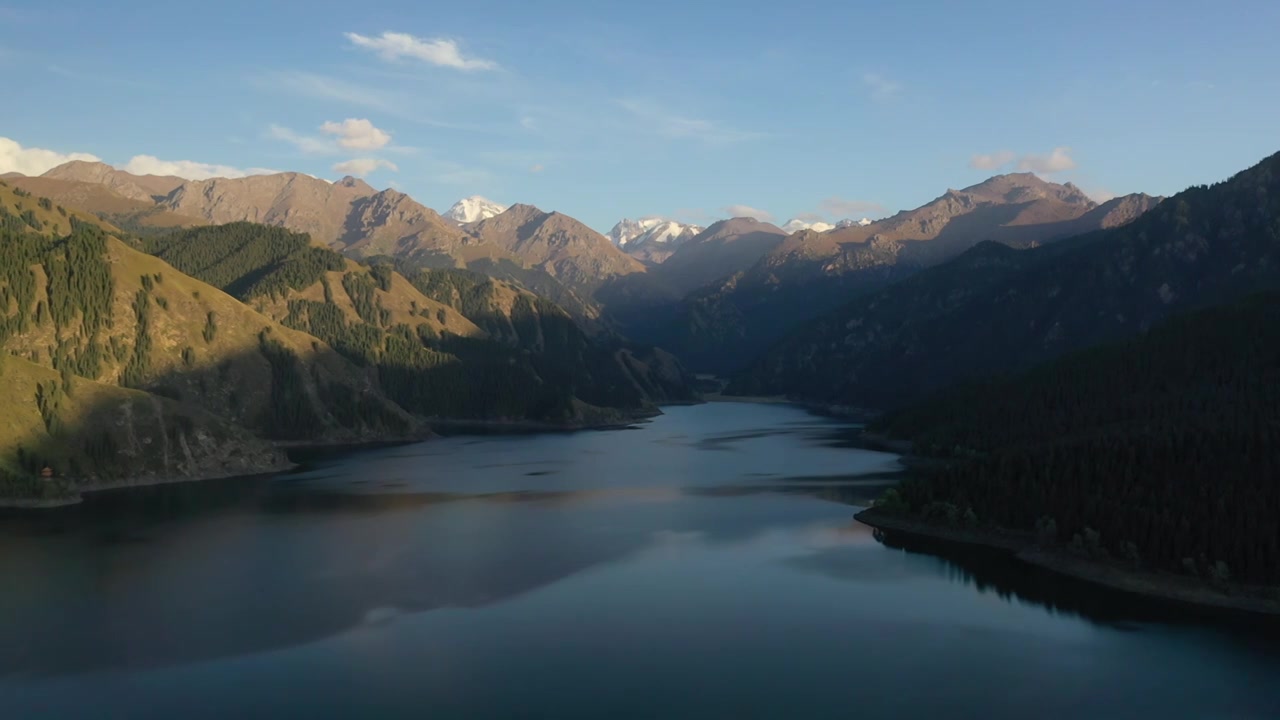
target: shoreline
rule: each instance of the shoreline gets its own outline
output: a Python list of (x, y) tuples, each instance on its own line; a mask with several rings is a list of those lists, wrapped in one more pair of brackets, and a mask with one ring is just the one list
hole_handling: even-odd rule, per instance
[(299, 465), (287, 459), (269, 466), (257, 468), (247, 468), (242, 471), (176, 477), (147, 475), (119, 480), (93, 482), (75, 485), (73, 495), (61, 498), (44, 499), (0, 497), (0, 509), (27, 510), (38, 510), (62, 508), (82, 504), (85, 495), (89, 494), (163, 485), (211, 481), (273, 474), (290, 470), (295, 468)]
[(417, 434), (392, 438), (335, 440), (326, 442), (304, 441), (277, 441), (270, 444), (282, 454), (282, 462), (230, 473), (202, 474), (182, 477), (136, 476), (120, 480), (81, 483), (75, 483), (71, 493), (65, 497), (49, 498), (0, 497), (0, 510), (44, 510), (68, 507), (83, 503), (86, 494), (142, 487), (182, 483), (212, 481), (279, 473), (297, 468), (301, 464), (287, 458), (289, 453), (327, 452), (344, 452), (419, 443), (444, 436), (437, 429), (454, 430), (463, 435), (469, 430), (495, 434), (529, 434), (599, 430), (622, 430), (662, 415), (661, 410), (656, 407), (651, 410), (637, 412), (618, 420), (605, 422), (556, 423), (532, 421), (507, 421), (435, 419), (423, 421), (428, 431)]
[(1280, 588), (1228, 585), (1229, 593), (1215, 588), (1198, 579), (1152, 570), (1130, 570), (1116, 565), (1038, 547), (1030, 534), (1007, 531), (975, 530), (945, 527), (919, 520), (886, 515), (871, 508), (854, 514), (854, 519), (879, 530), (953, 544), (982, 547), (1006, 553), (1016, 560), (1054, 573), (1113, 590), (1165, 602), (1216, 610), (1280, 616)]

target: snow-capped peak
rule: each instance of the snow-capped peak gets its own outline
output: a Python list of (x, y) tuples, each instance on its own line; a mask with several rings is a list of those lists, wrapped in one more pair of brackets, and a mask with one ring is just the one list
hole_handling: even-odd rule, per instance
[(870, 225), (873, 221), (865, 217), (859, 220), (846, 219), (839, 221), (835, 227), (839, 229), (856, 226), (863, 226)]
[(704, 230), (701, 226), (689, 225), (658, 217), (651, 217), (637, 220), (623, 219), (610, 230), (608, 236), (618, 247), (634, 247), (650, 243), (678, 243), (693, 237)]
[(793, 218), (780, 227), (788, 233), (794, 233), (803, 230), (810, 230), (818, 232), (826, 232), (835, 228), (837, 226), (821, 221), (806, 221), (799, 218)]
[(497, 216), (505, 211), (507, 207), (494, 202), (480, 196), (471, 196), (458, 201), (445, 212), (442, 216), (462, 224), (471, 223)]

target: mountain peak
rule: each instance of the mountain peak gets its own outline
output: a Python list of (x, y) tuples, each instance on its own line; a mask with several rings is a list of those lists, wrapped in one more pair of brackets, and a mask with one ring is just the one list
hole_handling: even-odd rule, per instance
[(793, 218), (782, 225), (780, 228), (790, 234), (793, 234), (805, 230), (810, 230), (820, 233), (835, 229), (835, 225), (823, 221), (813, 220), (806, 220), (799, 218)]
[(368, 194), (376, 194), (376, 190), (362, 179), (347, 175), (340, 180), (335, 184), (342, 187), (354, 189), (366, 192)]
[(175, 176), (135, 175), (115, 168), (105, 163), (94, 161), (73, 160), (52, 168), (40, 176), (50, 179), (83, 182), (105, 185), (118, 194), (134, 200), (153, 201), (168, 194), (186, 181)]
[(703, 231), (702, 227), (657, 216), (650, 216), (634, 220), (627, 218), (621, 219), (606, 235), (616, 245), (623, 248), (630, 253), (635, 248), (663, 246), (668, 254), (677, 245), (697, 235)]
[(954, 198), (965, 197), (1001, 203), (1018, 203), (1051, 198), (1069, 204), (1082, 206), (1087, 209), (1097, 205), (1087, 195), (1076, 186), (1070, 183), (1061, 184), (1046, 180), (1031, 172), (998, 174), (981, 182), (958, 191), (949, 189), (944, 196)]
[(500, 215), (509, 208), (479, 195), (474, 195), (460, 200), (453, 204), (442, 216), (459, 224), (468, 224)]

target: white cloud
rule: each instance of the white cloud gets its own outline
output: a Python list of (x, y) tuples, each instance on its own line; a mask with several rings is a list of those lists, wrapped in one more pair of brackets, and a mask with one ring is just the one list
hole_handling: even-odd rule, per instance
[(320, 130), (324, 133), (336, 136), (336, 143), (344, 149), (365, 150), (372, 150), (384, 147), (391, 141), (391, 135), (385, 131), (375, 127), (371, 121), (367, 119), (348, 118), (339, 123), (330, 121), (321, 125)]
[(270, 137), (276, 139), (291, 143), (297, 147), (299, 151), (308, 154), (329, 154), (337, 151), (333, 143), (323, 139), (301, 135), (286, 127), (273, 124), (269, 127), (268, 133)]
[(980, 170), (994, 170), (1006, 167), (1012, 163), (1019, 172), (1032, 172), (1043, 175), (1058, 173), (1076, 168), (1076, 163), (1070, 155), (1070, 147), (1056, 147), (1047, 155), (1030, 153), (1019, 155), (1009, 150), (1001, 150), (988, 154), (978, 154), (973, 156), (969, 163), (969, 167)]
[(863, 83), (870, 91), (872, 98), (878, 100), (886, 100), (896, 96), (900, 93), (902, 86), (898, 83), (878, 73), (872, 72), (863, 73), (862, 79)]
[(136, 155), (120, 168), (126, 172), (138, 175), (170, 175), (192, 180), (202, 180), (216, 177), (227, 178), (238, 178), (251, 175), (272, 174), (280, 171), (264, 168), (255, 168), (241, 169), (229, 166), (197, 162), (188, 160), (178, 160), (174, 161), (164, 160), (148, 155)]
[(90, 154), (77, 152), (65, 153), (39, 148), (25, 148), (15, 141), (5, 137), (0, 137), (0, 173), (15, 172), (31, 176), (39, 175), (61, 164), (75, 160), (95, 162), (100, 161), (98, 157)]
[(464, 57), (456, 41), (442, 38), (422, 39), (406, 33), (384, 32), (379, 37), (369, 37), (352, 32), (344, 33), (346, 38), (356, 46), (376, 52), (382, 59), (392, 63), (403, 58), (414, 58), (437, 66), (453, 68), (466, 71), (477, 70), (493, 70), (499, 66), (493, 61)]
[(1008, 150), (1000, 150), (989, 154), (979, 154), (972, 157), (969, 164), (971, 168), (982, 170), (993, 170), (1004, 166), (1014, 161), (1016, 154)]
[(754, 218), (761, 221), (768, 222), (773, 220), (774, 216), (768, 211), (741, 204), (725, 206), (722, 211), (730, 217), (747, 217)]
[(305, 72), (288, 71), (270, 73), (254, 80), (259, 87), (274, 92), (282, 90), (298, 96), (321, 100), (330, 100), (390, 112), (399, 112), (401, 103), (400, 98), (382, 92), (334, 78)]
[(1052, 174), (1076, 168), (1076, 163), (1070, 156), (1070, 147), (1056, 147), (1047, 155), (1028, 154), (1019, 158), (1017, 165), (1018, 171), (1028, 171), (1040, 174)]
[(838, 219), (848, 218), (868, 214), (884, 214), (886, 209), (883, 204), (877, 202), (842, 198), (832, 196), (821, 201), (819, 208), (821, 212)]
[(335, 164), (332, 168), (335, 172), (359, 177), (363, 177), (379, 169), (384, 168), (391, 171), (398, 171), (398, 167), (392, 162), (379, 158), (356, 158)]
[(402, 147), (385, 147), (391, 140), (391, 134), (376, 127), (367, 119), (349, 118), (340, 122), (329, 121), (322, 124), (319, 129), (324, 134), (336, 136), (332, 138), (304, 135), (296, 132), (289, 128), (273, 124), (269, 126), (268, 137), (293, 144), (301, 153), (314, 155), (338, 154), (345, 150), (374, 150), (384, 148), (389, 151), (406, 152), (414, 152), (414, 148)]
[(723, 126), (712, 121), (685, 117), (668, 111), (654, 103), (637, 99), (626, 99), (617, 101), (618, 105), (642, 121), (647, 129), (665, 137), (676, 139), (691, 139), (713, 144), (730, 144), (761, 137), (760, 133), (745, 131)]
[(535, 164), (529, 167), (529, 171), (532, 173), (540, 173), (544, 171), (545, 167), (541, 164)]
[(1105, 188), (1097, 187), (1093, 187), (1086, 189), (1082, 189), (1084, 193), (1096, 202), (1100, 203), (1104, 203), (1117, 197), (1117, 193), (1111, 191)]

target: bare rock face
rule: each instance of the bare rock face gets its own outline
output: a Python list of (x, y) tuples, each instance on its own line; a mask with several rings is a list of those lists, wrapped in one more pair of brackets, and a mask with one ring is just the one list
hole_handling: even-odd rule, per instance
[(589, 295), (605, 283), (612, 279), (645, 272), (645, 265), (620, 250), (604, 236), (571, 217), (557, 212), (546, 213), (531, 205), (516, 204), (499, 215), (478, 222), (468, 228), (469, 233), (479, 240), (490, 243), (529, 264), (542, 269), (576, 291), (580, 290)]
[(769, 223), (749, 218), (734, 218), (718, 222), (682, 244), (653, 272), (681, 295), (719, 279), (726, 278), (749, 268), (779, 245), (787, 235), (783, 230)]
[(309, 233), (314, 241), (327, 245), (341, 238), (352, 204), (357, 200), (375, 193), (365, 182), (348, 178), (333, 184), (299, 173), (281, 173), (232, 179), (218, 178), (185, 182), (160, 202), (162, 206), (176, 213), (198, 217), (216, 224), (239, 221), (257, 222)]
[(173, 176), (137, 175), (118, 170), (102, 162), (71, 161), (48, 170), (42, 177), (62, 180), (93, 183), (107, 186), (116, 193), (130, 199), (152, 202), (167, 195), (186, 181), (182, 178)]

